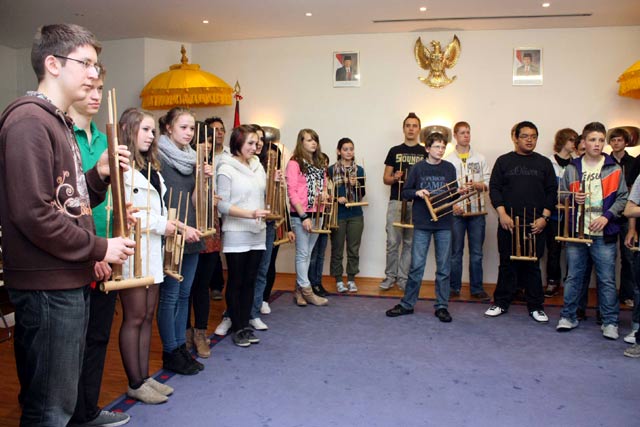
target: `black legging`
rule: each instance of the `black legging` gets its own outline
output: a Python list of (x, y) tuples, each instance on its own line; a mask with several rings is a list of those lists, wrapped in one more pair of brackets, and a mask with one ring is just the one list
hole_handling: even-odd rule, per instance
[(149, 375), (149, 353), (153, 320), (158, 301), (159, 291), (159, 285), (153, 285), (148, 288), (140, 287), (120, 290), (119, 293), (123, 309), (123, 320), (119, 335), (119, 344), (122, 361), (130, 386), (139, 386)]
[(238, 331), (248, 327), (253, 300), (255, 283), (257, 272), (264, 250), (251, 250), (251, 251), (239, 253), (226, 253), (227, 266), (228, 270), (228, 277), (226, 294), (227, 310), (231, 319), (233, 332)]
[(188, 313), (186, 328), (189, 329), (192, 327), (191, 318), (191, 310), (193, 306), (194, 321), (196, 329), (207, 329), (210, 308), (209, 297), (209, 285), (216, 269), (216, 260), (220, 261), (219, 252), (214, 252), (210, 253), (200, 253), (199, 256), (197, 268), (191, 290), (189, 301), (189, 315)]

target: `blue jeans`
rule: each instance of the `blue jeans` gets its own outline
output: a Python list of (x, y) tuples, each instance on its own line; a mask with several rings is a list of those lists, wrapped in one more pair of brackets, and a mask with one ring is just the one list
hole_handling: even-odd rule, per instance
[(616, 243), (605, 243), (603, 237), (592, 237), (593, 243), (589, 245), (578, 243), (567, 243), (568, 276), (564, 287), (564, 304), (560, 315), (571, 320), (576, 320), (576, 309), (577, 309), (587, 263), (587, 258), (591, 256), (596, 271), (599, 306), (604, 325), (618, 325), (619, 305), (616, 286), (615, 273)]
[(263, 300), (263, 295), (267, 282), (267, 275), (269, 267), (276, 233), (275, 222), (269, 220), (266, 225), (266, 249), (263, 254), (261, 261), (258, 267), (254, 291), (254, 298), (250, 318), (253, 319), (260, 317), (260, 310)]
[(21, 426), (66, 426), (74, 412), (85, 345), (85, 339), (89, 316), (89, 287), (76, 289), (55, 291), (21, 291), (13, 289), (8, 290), (10, 299), (15, 308), (15, 338), (14, 347), (17, 371), (21, 389), (18, 399), (22, 407)]
[(312, 285), (321, 285), (322, 281), (324, 262), (325, 254), (328, 241), (328, 234), (319, 234), (311, 255), (308, 274), (309, 280)]
[(178, 282), (174, 277), (166, 276), (164, 281), (160, 286), (160, 292), (157, 319), (159, 332), (162, 343), (163, 351), (168, 353), (185, 344), (186, 340), (185, 335), (188, 315), (189, 299), (191, 288), (197, 267), (199, 256), (198, 252), (193, 254), (184, 254), (181, 273), (184, 278), (182, 282)]
[(451, 272), (450, 282), (452, 290), (460, 291), (461, 286), (463, 263), (463, 256), (465, 241), (465, 233), (468, 237), (469, 255), (469, 277), (471, 294), (477, 294), (484, 291), (483, 286), (483, 245), (485, 237), (485, 216), (473, 216), (469, 217), (457, 216), (453, 216), (452, 239)]
[(436, 269), (435, 287), (436, 285), (436, 301), (434, 305), (435, 309), (443, 308), (447, 308), (450, 292), (449, 278), (450, 274), (451, 237), (451, 230), (428, 230), (414, 229), (411, 258), (411, 266), (406, 287), (404, 296), (400, 303), (405, 308), (410, 309), (414, 307), (417, 301), (425, 268), (426, 260), (432, 235), (435, 243)]
[(305, 287), (311, 286), (308, 275), (312, 250), (318, 237), (318, 234), (306, 232), (303, 228), (299, 217), (292, 217), (291, 222), (292, 228), (295, 234), (295, 241), (296, 251), (295, 256), (296, 278), (296, 282), (298, 286)]

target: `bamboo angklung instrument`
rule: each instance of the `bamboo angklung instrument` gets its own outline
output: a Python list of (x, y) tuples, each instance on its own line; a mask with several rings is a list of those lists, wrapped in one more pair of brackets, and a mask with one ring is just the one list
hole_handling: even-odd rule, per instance
[(477, 190), (473, 189), (466, 194), (460, 195), (460, 185), (454, 186), (453, 184), (464, 179), (465, 178), (460, 178), (445, 184), (437, 189), (433, 190), (434, 194), (424, 199), (428, 210), (431, 216), (432, 221), (438, 221), (438, 219), (453, 212), (453, 209), (456, 204), (478, 195)]
[[(514, 222), (514, 232), (512, 232), (512, 254), (509, 259), (516, 261), (537, 261), (538, 259), (536, 252), (536, 235), (532, 232), (533, 220), (530, 222), (527, 221), (527, 211), (524, 207), (522, 222), (520, 217), (516, 215)], [(533, 218), (535, 221), (536, 214), (536, 210), (534, 207), (533, 212)], [(511, 211), (511, 218), (513, 218), (513, 208)]]
[(347, 198), (347, 202), (344, 206), (348, 208), (358, 206), (368, 206), (369, 203), (361, 200), (363, 192), (365, 188), (366, 182), (366, 176), (358, 177), (358, 167), (354, 159), (351, 173), (355, 175), (356, 182), (352, 190), (349, 178), (351, 177), (345, 176), (345, 186)]
[[(489, 214), (484, 208), (483, 200), (484, 202), (485, 189), (484, 180), (476, 181), (474, 180), (475, 173), (469, 174), (468, 169), (464, 168), (463, 173), (465, 184), (467, 186), (473, 185), (473, 189), (476, 191), (476, 195), (465, 200), (464, 203), (465, 208), (462, 216), (465, 217), (481, 216)], [(481, 189), (479, 189), (474, 186), (479, 183), (481, 184)]]
[[(176, 225), (173, 235), (166, 236), (165, 242), (164, 261), (163, 266), (164, 274), (169, 276), (181, 282), (184, 278), (180, 273), (182, 261), (182, 249), (184, 245), (184, 236), (178, 225)], [(178, 202), (178, 208), (171, 208), (172, 192), (172, 188), (170, 188), (167, 206), (168, 221), (174, 221), (178, 219), (180, 212), (179, 212), (182, 199), (182, 192), (179, 193)]]
[(405, 218), (409, 215), (408, 208), (408, 201), (403, 199), (401, 195), (402, 191), (402, 186), (404, 182), (406, 171), (407, 170), (403, 171), (403, 161), (400, 162), (399, 170), (402, 174), (401, 178), (397, 181), (398, 187), (398, 201), (401, 202), (400, 215), (400, 222), (393, 222), (393, 226), (395, 227), (413, 229), (414, 227), (411, 220), (409, 222), (405, 222)]
[[(204, 166), (209, 163), (209, 147), (207, 131), (208, 126), (204, 126), (204, 144), (199, 143), (200, 129), (198, 125), (196, 139), (196, 169), (195, 190), (196, 228), (202, 233), (202, 237), (209, 236), (215, 234), (214, 215), (214, 194), (213, 177), (204, 175)], [(215, 146), (215, 130), (213, 136), (212, 151)], [(200, 146), (204, 145), (204, 149)], [(212, 161), (214, 156), (211, 156)]]
[(327, 197), (320, 200), (323, 189), (319, 190), (320, 194), (317, 194), (314, 203), (316, 207), (315, 211), (312, 215), (312, 226), (311, 233), (320, 234), (331, 234), (330, 224), (333, 213), (333, 207), (334, 203), (333, 198), (332, 191), (328, 190), (333, 186), (328, 186), (331, 180), (327, 180)]
[(284, 156), (280, 154), (277, 146), (270, 139), (263, 148), (267, 150), (267, 166), (266, 171), (267, 183), (265, 197), (265, 208), (271, 212), (266, 216), (266, 220), (277, 221), (283, 218), (284, 214), (282, 207), (281, 199), (286, 195), (283, 189), (283, 182), (280, 180), (276, 180), (276, 175), (278, 171), (284, 170), (282, 162)]
[[(123, 171), (120, 165), (118, 150), (117, 109), (115, 89), (108, 91), (108, 104), (109, 116), (106, 128), (110, 174), (113, 221), (112, 237), (121, 237), (126, 238), (130, 235), (127, 225), (127, 210), (124, 183)], [(133, 277), (123, 278), (123, 265), (113, 263), (111, 279), (100, 284), (101, 291), (106, 292), (114, 290), (154, 285), (154, 277), (149, 275), (143, 277), (142, 272), (140, 248), (140, 225), (137, 221), (135, 229), (135, 236), (136, 246), (133, 258), (134, 268), (129, 270), (134, 272)]]
[[(562, 210), (564, 214), (563, 223), (564, 231), (560, 230), (560, 220), (558, 223), (558, 230), (555, 239), (557, 241), (577, 243), (592, 244), (593, 240), (585, 236), (585, 220), (586, 202), (578, 205), (575, 201), (576, 191), (558, 191), (558, 199), (557, 208), (559, 212), (558, 214), (559, 218)], [(583, 179), (577, 192), (584, 193), (584, 181)]]

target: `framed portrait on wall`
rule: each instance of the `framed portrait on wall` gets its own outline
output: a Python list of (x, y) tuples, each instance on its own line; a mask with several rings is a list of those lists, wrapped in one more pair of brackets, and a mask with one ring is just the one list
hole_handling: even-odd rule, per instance
[(542, 48), (534, 48), (524, 47), (522, 48), (515, 48), (514, 51), (512, 68), (513, 81), (513, 85), (543, 85), (543, 69)]
[(333, 53), (333, 87), (360, 87), (361, 79), (361, 66), (359, 53), (355, 51), (342, 51)]

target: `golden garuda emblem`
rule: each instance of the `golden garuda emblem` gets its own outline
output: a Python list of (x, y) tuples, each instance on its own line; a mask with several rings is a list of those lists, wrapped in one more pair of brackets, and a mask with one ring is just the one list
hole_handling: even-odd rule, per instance
[(414, 50), (416, 60), (422, 69), (430, 71), (427, 77), (419, 77), (420, 80), (429, 86), (435, 88), (441, 88), (449, 84), (456, 79), (456, 75), (449, 79), (445, 72), (447, 68), (454, 67), (460, 55), (461, 49), (460, 42), (455, 34), (452, 42), (447, 46), (445, 51), (442, 53), (441, 45), (439, 41), (432, 40), (430, 43), (433, 50), (429, 50), (429, 48), (424, 46), (420, 37), (416, 41)]

